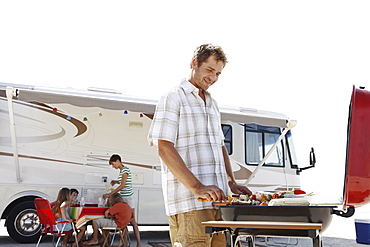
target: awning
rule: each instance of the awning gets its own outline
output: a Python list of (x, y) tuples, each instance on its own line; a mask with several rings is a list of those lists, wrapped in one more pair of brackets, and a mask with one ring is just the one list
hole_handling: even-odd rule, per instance
[[(84, 90), (36, 87), (24, 85), (0, 84), (1, 87), (11, 86), (18, 89), (18, 99), (27, 102), (41, 102), (51, 104), (63, 103), (83, 107), (98, 107), (113, 110), (125, 110), (144, 113), (151, 116), (155, 111), (157, 101), (148, 99), (126, 96), (119, 93), (112, 93)], [(289, 121), (288, 117), (283, 114), (273, 112), (237, 107), (226, 107), (220, 106), (221, 118), (222, 122), (231, 121), (241, 123), (254, 123), (262, 125), (286, 128)]]

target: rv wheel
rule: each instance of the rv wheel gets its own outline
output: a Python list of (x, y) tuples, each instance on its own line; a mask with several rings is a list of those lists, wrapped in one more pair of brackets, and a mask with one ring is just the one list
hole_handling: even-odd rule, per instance
[(14, 240), (20, 243), (26, 243), (35, 242), (38, 240), (39, 236), (40, 225), (33, 201), (27, 201), (21, 203), (14, 207), (12, 211), (9, 214), (6, 221), (7, 229), (9, 236)]

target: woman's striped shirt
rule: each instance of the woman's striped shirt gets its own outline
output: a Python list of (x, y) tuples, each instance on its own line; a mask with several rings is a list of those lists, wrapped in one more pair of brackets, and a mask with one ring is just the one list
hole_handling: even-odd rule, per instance
[(130, 170), (128, 167), (124, 166), (122, 170), (120, 172), (118, 178), (119, 183), (120, 182), (121, 185), (122, 181), (122, 176), (125, 172), (126, 173), (128, 174), (124, 188), (118, 193), (120, 193), (122, 197), (132, 196), (133, 194), (132, 182), (132, 178)]

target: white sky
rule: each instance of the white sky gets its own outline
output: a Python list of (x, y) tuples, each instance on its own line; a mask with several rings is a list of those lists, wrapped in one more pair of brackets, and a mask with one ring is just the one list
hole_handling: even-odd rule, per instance
[(344, 175), (348, 108), (353, 85), (370, 87), (370, 1), (364, 1), (220, 1), (216, 0), (208, 1), (163, 1), (159, 0), (127, 1), (0, 1), (0, 78), (1, 82), (85, 88), (91, 86), (116, 89), (125, 94), (148, 97), (156, 99), (183, 78), (188, 76), (191, 57), (195, 47), (206, 42), (221, 45), (228, 55), (229, 61), (219, 80), (210, 90), (220, 105), (229, 105), (281, 112), (298, 121), (298, 125), (293, 131), (300, 166), (307, 166), (310, 147), (316, 148), (317, 168), (302, 173), (302, 188), (334, 199), (341, 197)]

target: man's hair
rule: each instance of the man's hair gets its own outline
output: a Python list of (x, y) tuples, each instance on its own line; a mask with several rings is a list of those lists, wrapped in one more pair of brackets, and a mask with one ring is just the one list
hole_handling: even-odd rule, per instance
[(110, 157), (109, 162), (110, 165), (111, 163), (117, 161), (118, 159), (121, 163), (122, 162), (121, 159), (121, 158), (118, 154), (114, 154)]
[[(198, 62), (198, 66), (202, 66), (200, 65), (207, 60), (210, 56), (215, 55), (216, 57), (216, 62), (221, 61), (224, 63), (224, 67), (228, 61), (227, 62), (227, 58), (223, 50), (220, 46), (216, 46), (211, 44), (204, 44), (200, 46), (194, 51), (194, 52), (192, 60), (196, 58)], [(191, 63), (190, 66), (192, 66)]]

